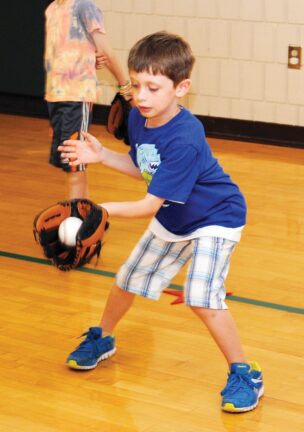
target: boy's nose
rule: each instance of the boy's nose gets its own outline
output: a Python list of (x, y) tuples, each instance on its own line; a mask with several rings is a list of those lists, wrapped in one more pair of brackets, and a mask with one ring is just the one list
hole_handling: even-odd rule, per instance
[(142, 101), (144, 101), (146, 98), (146, 92), (144, 88), (141, 88), (137, 93), (137, 100)]

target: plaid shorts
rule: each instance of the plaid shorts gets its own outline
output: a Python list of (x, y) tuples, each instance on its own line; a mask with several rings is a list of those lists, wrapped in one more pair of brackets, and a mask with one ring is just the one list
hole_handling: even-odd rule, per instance
[(152, 299), (158, 299), (164, 289), (168, 287), (174, 277), (191, 258), (184, 287), (185, 303), (190, 306), (218, 309), (228, 309), (225, 302), (226, 292), (224, 284), (229, 268), (231, 255), (236, 245), (234, 241), (216, 237), (201, 237), (190, 240), (177, 242), (168, 242), (157, 237), (151, 231), (147, 230), (134, 248), (126, 262), (122, 265), (117, 274), (116, 279), (117, 286), (124, 290)]

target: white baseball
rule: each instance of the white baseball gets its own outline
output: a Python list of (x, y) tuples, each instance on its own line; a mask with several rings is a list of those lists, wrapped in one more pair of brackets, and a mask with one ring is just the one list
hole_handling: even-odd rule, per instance
[(65, 245), (69, 247), (72, 247), (76, 245), (76, 236), (82, 223), (82, 219), (75, 217), (69, 217), (64, 220), (63, 220), (59, 226), (58, 232), (59, 240)]

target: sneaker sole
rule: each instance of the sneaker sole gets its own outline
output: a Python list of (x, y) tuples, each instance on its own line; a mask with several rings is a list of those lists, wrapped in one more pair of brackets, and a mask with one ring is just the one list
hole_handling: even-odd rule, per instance
[(259, 391), (258, 398), (255, 404), (252, 405), (248, 407), (244, 407), (240, 408), (235, 407), (232, 403), (227, 403), (221, 407), (223, 411), (231, 413), (240, 413), (250, 411), (256, 408), (259, 402), (259, 399), (263, 396), (264, 392), (264, 387), (262, 387)]
[(96, 367), (98, 364), (100, 362), (114, 355), (116, 351), (116, 348), (114, 348), (114, 349), (103, 354), (98, 358), (95, 364), (87, 366), (85, 365), (80, 365), (75, 361), (77, 360), (69, 360), (67, 363), (68, 366), (73, 369), (80, 370), (90, 370), (96, 368)]

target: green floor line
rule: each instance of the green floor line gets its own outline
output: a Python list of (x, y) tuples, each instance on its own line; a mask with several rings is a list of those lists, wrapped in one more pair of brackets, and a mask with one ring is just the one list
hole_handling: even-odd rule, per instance
[[(304, 309), (295, 307), (289, 306), (268, 302), (253, 299), (231, 295), (232, 296), (227, 297), (227, 300), (232, 301), (263, 307), (273, 309), (299, 314), (304, 314)], [(49, 260), (19, 254), (2, 251), (0, 251), (0, 256), (39, 264), (48, 265), (52, 265)], [(77, 271), (99, 275), (107, 277), (114, 278), (115, 277), (115, 273), (92, 268), (82, 267), (75, 270)], [(171, 284), (170, 288), (180, 291), (183, 290), (183, 286), (175, 284)]]

